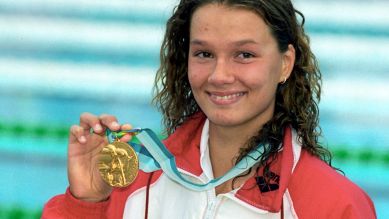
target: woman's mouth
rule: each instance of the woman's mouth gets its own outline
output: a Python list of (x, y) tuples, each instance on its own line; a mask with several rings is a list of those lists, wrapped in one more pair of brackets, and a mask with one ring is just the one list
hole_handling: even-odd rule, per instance
[(223, 92), (208, 92), (210, 99), (214, 104), (219, 105), (226, 105), (235, 103), (239, 101), (246, 93), (247, 92), (227, 92), (229, 93)]

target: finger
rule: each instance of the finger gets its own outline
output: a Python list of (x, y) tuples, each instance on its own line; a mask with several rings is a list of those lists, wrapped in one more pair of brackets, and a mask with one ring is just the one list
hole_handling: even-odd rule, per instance
[(76, 125), (72, 125), (74, 126), (71, 126), (70, 131), (69, 142), (73, 142), (77, 141), (82, 144), (85, 144), (87, 141), (86, 136), (84, 134), (84, 128), (80, 126)]
[(102, 126), (98, 117), (97, 116), (87, 112), (83, 113), (82, 113), (80, 117), (80, 125), (86, 132), (90, 132), (91, 128), (92, 129), (94, 133), (100, 134), (103, 133), (104, 130)]
[(108, 128), (113, 131), (117, 131), (121, 128), (118, 122), (116, 117), (112, 115), (107, 114), (103, 114), (99, 116), (100, 122), (101, 120), (102, 125)]
[[(128, 133), (126, 134), (120, 138), (120, 141), (125, 142), (126, 142), (130, 141), (133, 135), (132, 133)], [(124, 124), (121, 126), (121, 130), (130, 130), (132, 129), (132, 125), (128, 124)]]
[(128, 124), (124, 124), (121, 126), (121, 130), (131, 130), (133, 128), (132, 125)]

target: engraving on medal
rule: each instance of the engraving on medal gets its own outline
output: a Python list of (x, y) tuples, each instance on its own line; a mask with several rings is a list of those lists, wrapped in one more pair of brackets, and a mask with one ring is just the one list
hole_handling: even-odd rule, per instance
[(138, 173), (139, 165), (138, 158), (134, 150), (131, 146), (126, 143), (118, 141), (115, 141), (105, 146), (104, 146), (99, 155), (98, 166), (99, 171), (101, 176), (105, 182), (114, 187), (125, 187), (132, 183), (135, 179)]

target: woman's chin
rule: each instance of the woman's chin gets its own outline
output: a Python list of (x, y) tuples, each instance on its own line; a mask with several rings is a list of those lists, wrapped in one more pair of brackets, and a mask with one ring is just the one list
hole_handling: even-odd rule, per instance
[(232, 113), (227, 113), (219, 114), (211, 113), (211, 115), (207, 115), (208, 118), (210, 122), (211, 123), (218, 126), (224, 126), (228, 127), (231, 126), (235, 126), (241, 123), (239, 119), (240, 118), (238, 118), (234, 116), (230, 114)]

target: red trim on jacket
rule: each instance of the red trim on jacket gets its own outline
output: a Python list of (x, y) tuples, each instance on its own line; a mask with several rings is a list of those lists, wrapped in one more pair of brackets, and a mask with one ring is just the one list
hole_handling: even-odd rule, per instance
[[(277, 159), (272, 163), (270, 170), (272, 172), (279, 176), (279, 189), (272, 191), (262, 193), (258, 188), (256, 180), (254, 177), (248, 180), (241, 189), (237, 191), (236, 197), (258, 208), (272, 212), (279, 212), (281, 209), (283, 196), (286, 190), (291, 176), (293, 165), (294, 157), (293, 159), (292, 136), (290, 127), (285, 129), (283, 144), (283, 150), (277, 155)], [(259, 176), (263, 175), (263, 168), (260, 168), (257, 173), (258, 177)]]
[(195, 113), (192, 117), (188, 118), (186, 122), (182, 124), (179, 128), (163, 142), (169, 150), (175, 157), (176, 163), (178, 167), (197, 176), (201, 175), (203, 171), (202, 170), (200, 164), (200, 142), (202, 130), (206, 119), (205, 115), (202, 113)]
[(297, 211), (297, 215), (301, 218), (355, 218), (364, 219), (377, 218), (373, 202), (366, 193), (355, 184), (342, 175), (337, 172), (325, 163), (307, 152), (303, 150), (298, 163), (291, 179), (288, 189), (293, 200), (294, 207)]

